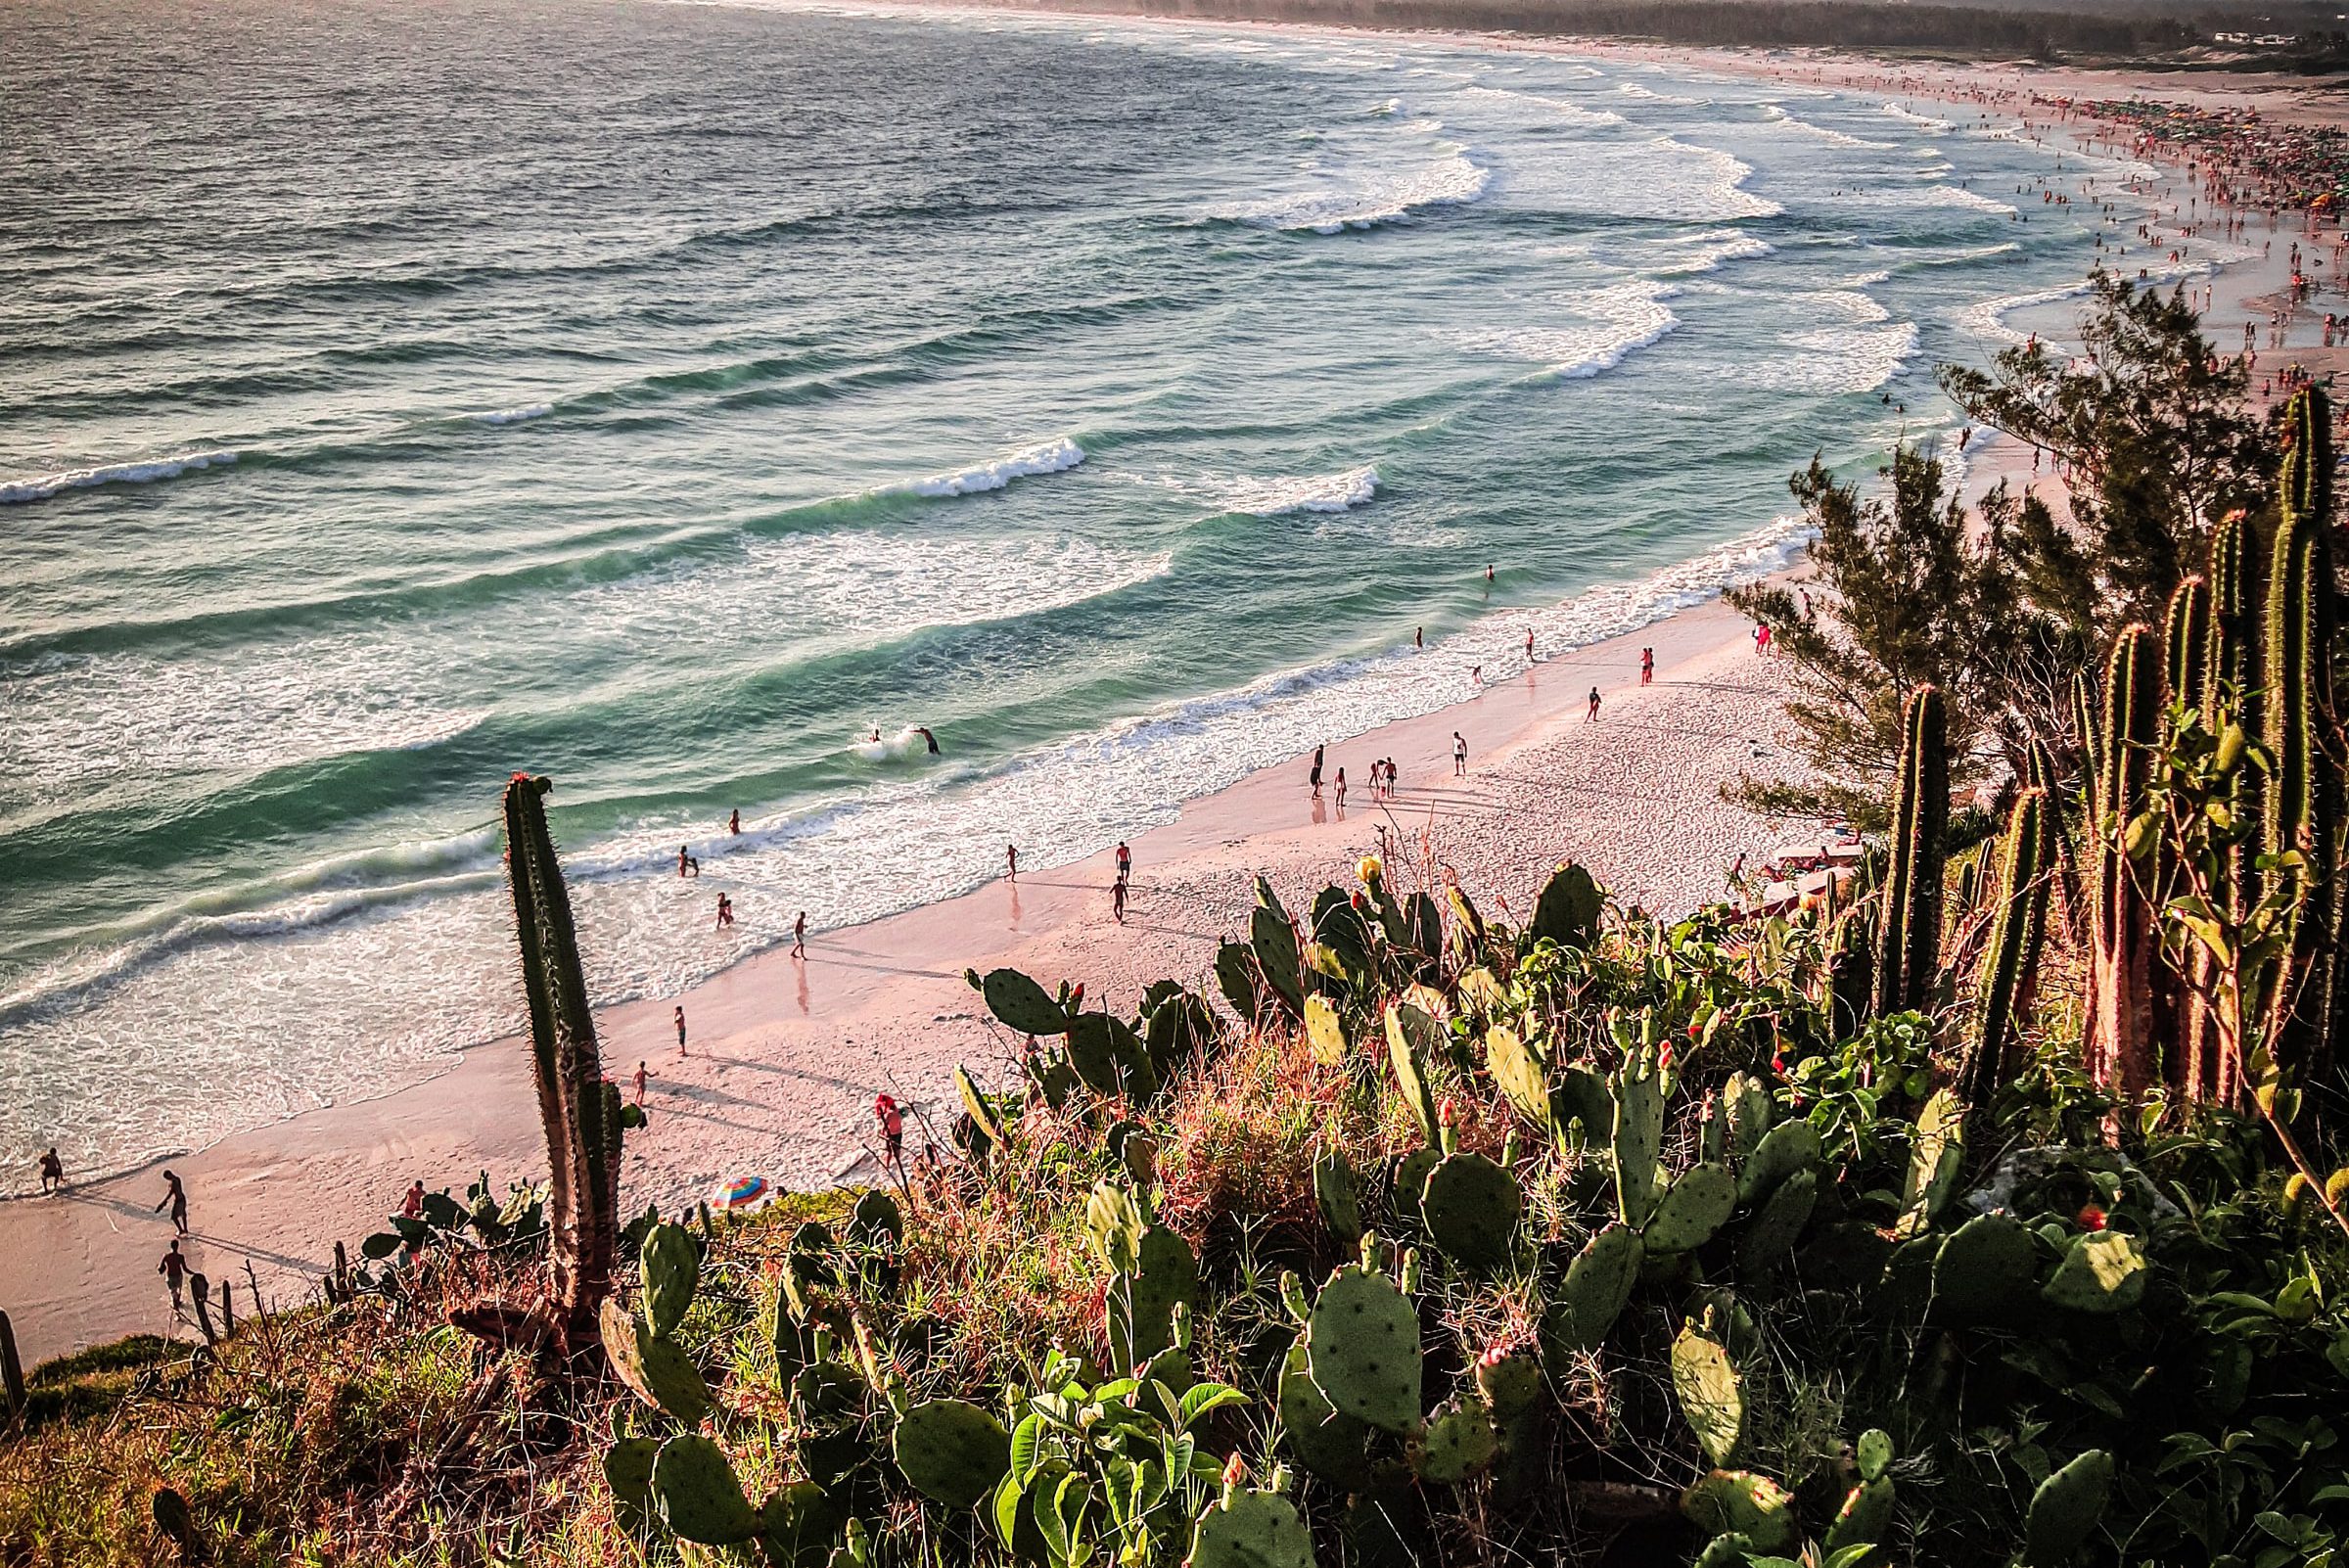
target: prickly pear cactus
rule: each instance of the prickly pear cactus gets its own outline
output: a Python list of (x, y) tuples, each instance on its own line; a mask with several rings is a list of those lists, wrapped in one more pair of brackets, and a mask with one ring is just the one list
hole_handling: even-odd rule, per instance
[(1343, 1066), (1349, 1053), (1349, 1044), (1342, 1020), (1336, 1008), (1326, 997), (1316, 994), (1306, 999), (1304, 1014), (1308, 1038), (1314, 1061), (1324, 1067)]
[(1612, 1130), (1612, 1152), (1619, 1210), (1623, 1222), (1635, 1227), (1645, 1223), (1655, 1205), (1658, 1181), (1657, 1160), (1661, 1149), (1665, 1108), (1664, 1084), (1650, 1054), (1642, 1049), (1627, 1062), (1614, 1083), (1615, 1112)]
[(1638, 1233), (1617, 1222), (1599, 1230), (1571, 1263), (1543, 1319), (1543, 1334), (1545, 1350), (1553, 1356), (1595, 1349), (1613, 1326), (1629, 1299), (1644, 1260), (1644, 1248)]
[(663, 1445), (654, 1464), (651, 1486), (664, 1521), (678, 1538), (701, 1545), (723, 1545), (749, 1541), (760, 1529), (760, 1518), (747, 1499), (731, 1464), (715, 1442), (695, 1432), (674, 1436)]
[(2041, 1294), (2050, 1305), (2085, 1313), (2106, 1314), (2127, 1311), (2142, 1301), (2146, 1283), (2146, 1260), (2133, 1238), (2120, 1231), (2108, 1230), (2086, 1233), (2073, 1241)]
[(1509, 1259), (1522, 1203), (1520, 1188), (1513, 1175), (1482, 1154), (1465, 1152), (1447, 1157), (1430, 1173), (1420, 1204), (1421, 1219), (1430, 1236), (1447, 1256), (1466, 1268), (1478, 1270), (1496, 1269)]
[(1736, 1183), (1727, 1165), (1709, 1161), (1692, 1166), (1669, 1189), (1640, 1232), (1649, 1255), (1670, 1255), (1693, 1250), (1711, 1239), (1728, 1220), (1736, 1205)]
[(1963, 1105), (1955, 1093), (1946, 1088), (1937, 1091), (1920, 1111), (1911, 1144), (1911, 1157), (1903, 1194), (1905, 1211), (1899, 1225), (1901, 1235), (1920, 1234), (1955, 1190), (1962, 1160)]
[(1287, 1353), (1277, 1396), (1282, 1432), (1289, 1449), (1309, 1471), (1333, 1485), (1353, 1489), (1367, 1477), (1365, 1449), (1369, 1428), (1362, 1420), (1337, 1411), (1312, 1380), (1308, 1348), (1301, 1338)]
[(955, 1084), (966, 1114), (982, 1138), (989, 1147), (999, 1149), (1006, 1141), (1002, 1125), (992, 1106), (979, 1089), (963, 1066), (958, 1063), (954, 1070)]
[[(1849, 1493), (1827, 1532), (1825, 1545), (1830, 1555), (1858, 1545), (1877, 1545), (1891, 1528), (1896, 1498), (1893, 1482), (1880, 1479), (1862, 1482)], [(1871, 1554), (1867, 1561), (1879, 1560), (1881, 1553)]]
[(1815, 1171), (1802, 1170), (1777, 1184), (1738, 1237), (1736, 1262), (1739, 1272), (1747, 1277), (1766, 1273), (1783, 1262), (1808, 1222), (1817, 1198), (1818, 1176)]
[(1105, 1013), (1083, 1013), (1074, 1020), (1063, 1020), (1067, 1030), (1067, 1060), (1079, 1081), (1097, 1095), (1115, 1099), (1125, 1088), (1118, 1052), (1111, 1038), (1110, 1019)]
[(654, 1224), (645, 1234), (640, 1253), (646, 1318), (654, 1335), (666, 1336), (674, 1332), (689, 1308), (697, 1286), (701, 1259), (699, 1246), (682, 1226), (666, 1222)]
[(1741, 1382), (1726, 1348), (1692, 1323), (1684, 1324), (1676, 1340), (1671, 1355), (1673, 1382), (1682, 1412), (1707, 1456), (1716, 1467), (1728, 1463), (1743, 1438), (1745, 1413)]
[(1017, 969), (999, 968), (985, 976), (980, 987), (983, 998), (995, 1019), (1016, 1033), (1033, 1036), (1053, 1036), (1065, 1033), (1069, 1026), (1069, 1015), (1039, 984)]
[(1338, 1241), (1350, 1246), (1359, 1240), (1362, 1230), (1359, 1183), (1355, 1172), (1342, 1147), (1332, 1144), (1315, 1156), (1313, 1172), (1316, 1203), (1325, 1223)]
[(1958, 1322), (1999, 1321), (2030, 1310), (2035, 1300), (2038, 1263), (2035, 1243), (2026, 1226), (2004, 1213), (1979, 1215), (1950, 1235), (1934, 1260), (1932, 1278), (1934, 1312)]
[(1109, 1332), (1112, 1352), (1120, 1371), (1129, 1371), (1173, 1345), (1176, 1306), (1188, 1307), (1196, 1301), (1198, 1282), (1197, 1259), (1186, 1241), (1164, 1226), (1152, 1226), (1142, 1232), (1136, 1250), (1136, 1269), (1114, 1276), (1108, 1293)]
[(2094, 1449), (2079, 1455), (2044, 1480), (2035, 1492), (2026, 1519), (2023, 1562), (2030, 1568), (2055, 1568), (2072, 1561), (2101, 1521), (2116, 1469), (2110, 1453)]
[(1418, 1317), (1410, 1303), (1382, 1275), (1349, 1265), (1336, 1271), (1313, 1306), (1305, 1335), (1312, 1380), (1334, 1408), (1386, 1431), (1406, 1434), (1419, 1421), (1422, 1373)]
[(1315, 1561), (1310, 1532), (1292, 1503), (1276, 1493), (1233, 1489), (1201, 1516), (1195, 1530), (1188, 1560), (1190, 1568), (1313, 1568)]
[(1547, 1128), (1554, 1122), (1546, 1067), (1514, 1029), (1497, 1023), (1486, 1032), (1486, 1062), (1489, 1075), (1513, 1107), (1536, 1126)]
[(607, 1299), (598, 1317), (608, 1360), (616, 1375), (646, 1404), (662, 1409), (685, 1425), (697, 1425), (712, 1409), (706, 1381), (683, 1351), (670, 1340), (651, 1333), (649, 1326), (621, 1308), (615, 1300)]
[(1395, 1003), (1384, 1014), (1392, 1070), (1427, 1144), (1435, 1145), (1439, 1138), (1438, 1105), (1428, 1079), (1432, 1052), (1441, 1046), (1444, 1031), (1425, 1011), (1408, 1003)]
[(1430, 1174), (1444, 1157), (1436, 1147), (1423, 1146), (1409, 1151), (1395, 1162), (1393, 1206), (1397, 1215), (1415, 1222), (1420, 1216), (1422, 1198)]
[(1763, 1203), (1785, 1179), (1798, 1173), (1816, 1171), (1821, 1159), (1821, 1143), (1817, 1132), (1806, 1120), (1793, 1120), (1770, 1129), (1743, 1163), (1738, 1174), (1738, 1202), (1742, 1207)]
[(1261, 997), (1256, 981), (1254, 955), (1247, 945), (1226, 941), (1219, 948), (1214, 967), (1218, 989), (1243, 1025), (1253, 1025), (1260, 1011)]
[(1432, 1413), (1411, 1452), (1413, 1473), (1423, 1482), (1454, 1486), (1483, 1470), (1494, 1457), (1498, 1445), (1489, 1412), (1480, 1401), (1453, 1399)]
[(1743, 1073), (1732, 1074), (1724, 1088), (1722, 1104), (1727, 1130), (1727, 1151), (1742, 1168), (1773, 1127), (1775, 1111), (1770, 1091), (1765, 1084)]
[(603, 1467), (607, 1483), (614, 1495), (616, 1516), (631, 1536), (641, 1536), (650, 1522), (653, 1469), (660, 1446), (656, 1440), (641, 1435), (619, 1438), (604, 1456)]
[(932, 1499), (953, 1510), (971, 1507), (991, 1494), (1009, 1469), (1009, 1438), (1004, 1426), (988, 1411), (960, 1400), (941, 1399), (914, 1406), (898, 1421), (894, 1436), (894, 1459), (909, 1483)]
[(1539, 895), (1530, 933), (1537, 939), (1546, 939), (1566, 947), (1588, 947), (1595, 936), (1603, 901), (1602, 895), (1588, 871), (1571, 861), (1558, 865)]
[(1295, 926), (1267, 880), (1260, 876), (1256, 882), (1256, 904), (1251, 914), (1251, 946), (1263, 980), (1292, 1017), (1301, 1010), (1303, 996), (1299, 947)]
[(1778, 1552), (1793, 1545), (1798, 1531), (1790, 1494), (1769, 1478), (1745, 1471), (1714, 1470), (1683, 1493), (1681, 1511), (1708, 1535), (1739, 1534), (1747, 1538), (1754, 1551)]

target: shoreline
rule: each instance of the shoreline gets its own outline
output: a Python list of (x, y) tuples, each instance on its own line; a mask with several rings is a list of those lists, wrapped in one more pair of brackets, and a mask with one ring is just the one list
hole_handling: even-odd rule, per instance
[[(1174, 819), (1136, 836), (1133, 918), (1123, 928), (1108, 921), (1109, 850), (814, 938), (805, 966), (778, 945), (745, 956), (676, 996), (632, 1001), (598, 1011), (608, 1072), (624, 1084), (638, 1059), (650, 1063), (652, 1126), (630, 1138), (626, 1202), (672, 1201), (739, 1173), (801, 1188), (838, 1182), (869, 1157), (870, 1094), (888, 1087), (914, 1115), (943, 1110), (935, 1137), (944, 1145), (954, 1063), (1008, 1064), (1008, 1044), (961, 981), (963, 966), (1011, 962), (1123, 1003), (1159, 974), (1197, 981), (1223, 931), (1243, 925), (1251, 873), (1262, 868), (1285, 896), (1335, 879), (1371, 841), (1374, 819), (1425, 837), (1427, 857), (1456, 866), (1470, 896), (1505, 908), (1534, 890), (1507, 885), (1573, 853), (1620, 892), (1665, 907), (1720, 893), (1719, 869), (1736, 853), (1760, 855), (1782, 834), (1719, 801), (1718, 783), (1775, 752), (1776, 694), (1744, 641), (1745, 624), (1717, 596), (1633, 630), (1555, 656), (1464, 699), (1333, 744), (1330, 765), (1354, 772), (1351, 816), (1314, 811), (1300, 785), (1302, 756), (1183, 803)], [(338, 1238), (356, 1248), (416, 1174), (460, 1188), (485, 1166), (498, 1185), (544, 1163), (525, 1049), (511, 1037), (463, 1047), (447, 1070), (377, 1097), (311, 1109), (73, 1188), (63, 1203), (34, 1197), (0, 1202), (0, 1289), (30, 1360), (168, 1321), (162, 1290), (149, 1275), (166, 1228), (147, 1208), (166, 1162), (189, 1178), (197, 1266), (216, 1278), (243, 1271), (267, 1305), (290, 1305), (307, 1293)], [(1722, 71), (1721, 53), (1460, 33), (1419, 34), (1478, 47), (1635, 58)], [(1646, 748), (1606, 744), (1621, 728), (1602, 719), (1597, 747), (1575, 742), (1586, 675), (1617, 713), (1649, 714)], [(1961, 488), (1970, 497), (2000, 477), (2022, 479), (2020, 450), (2004, 441), (1973, 449)], [(1370, 808), (1361, 784), (1371, 755), (1402, 761), (1403, 797), (1386, 810)], [(1450, 731), (1470, 735), (1471, 775), (1464, 788), (1449, 784)], [(678, 1061), (668, 1009), (686, 1007), (693, 1053)], [(1367, 29), (1264, 23), (1210, 23), (1358, 36)], [(1658, 684), (1635, 685), (1636, 648), (1657, 648)], [(1740, 55), (1749, 74), (1802, 80)], [(1969, 105), (1957, 89), (1908, 94)], [(1678, 762), (1678, 796), (1653, 787)], [(1626, 812), (1625, 796), (1661, 810)]]

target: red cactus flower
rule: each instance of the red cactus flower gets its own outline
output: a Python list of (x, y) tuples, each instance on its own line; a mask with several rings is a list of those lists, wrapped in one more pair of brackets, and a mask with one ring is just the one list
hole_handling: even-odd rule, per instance
[(2106, 1228), (2107, 1219), (2106, 1212), (2093, 1202), (2079, 1210), (2077, 1221), (2080, 1225), (2091, 1231), (2100, 1231)]
[(1771, 1066), (1773, 1073), (1783, 1076), (1787, 1070), (1787, 1065), (1781, 1052), (1773, 1055)]
[(1663, 1069), (1671, 1069), (1674, 1059), (1674, 1051), (1671, 1043), (1667, 1041), (1660, 1046), (1658, 1058), (1658, 1066)]
[(1441, 1102), (1439, 1114), (1441, 1126), (1450, 1127), (1455, 1125), (1456, 1111), (1454, 1101), (1450, 1095)]
[(1230, 1486), (1238, 1486), (1244, 1482), (1247, 1472), (1246, 1463), (1241, 1453), (1235, 1451), (1228, 1458), (1222, 1474), (1223, 1483)]

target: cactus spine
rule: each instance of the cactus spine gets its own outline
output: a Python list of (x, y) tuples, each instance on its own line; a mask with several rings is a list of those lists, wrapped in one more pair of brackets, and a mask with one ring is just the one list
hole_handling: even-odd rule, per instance
[(621, 1093), (604, 1076), (569, 900), (542, 803), (551, 781), (517, 773), (504, 793), (509, 871), (525, 990), (529, 1003), (534, 1079), (551, 1169), (550, 1203), (555, 1306), (559, 1322), (576, 1341), (593, 1335), (597, 1311), (609, 1293), (618, 1233)]
[(1927, 1006), (1939, 957), (1940, 908), (1949, 792), (1944, 700), (1936, 688), (1925, 684), (1910, 696), (1906, 712), (1877, 969), (1877, 1013), (1886, 1014)]
[(2300, 1067), (2323, 1058), (2330, 1000), (2337, 893), (2331, 882), (2340, 813), (2339, 771), (2325, 752), (2324, 727), (2333, 714), (2331, 663), (2335, 608), (2329, 548), (2331, 455), (2326, 401), (2321, 389), (2310, 388), (2295, 395), (2289, 414), (2293, 439), (2282, 478), (2280, 511), (2267, 592), (2262, 671), (2264, 739), (2275, 762), (2268, 788), (2264, 848), (2270, 855), (2297, 852), (2301, 863), (2277, 873), (2295, 887), (2286, 954), (2267, 975), (2261, 993), (2268, 1043), (2278, 1062)]
[(2096, 857), (2091, 1015), (2086, 1056), (2096, 1081), (2133, 1103), (2150, 1086), (2156, 1037), (2155, 991), (2158, 941), (2147, 888), (2159, 884), (2156, 866), (2132, 863), (2126, 848), (2145, 805), (2149, 748), (2158, 740), (2161, 697), (2155, 634), (2143, 623), (2131, 623), (2118, 634), (2108, 661), (2092, 798)]
[(2001, 900), (1986, 961), (1982, 968), (1975, 1042), (1962, 1070), (1960, 1092), (1970, 1109), (1986, 1109), (2004, 1078), (2003, 1061), (2014, 1036), (2016, 1016), (2028, 1007), (2045, 935), (2052, 843), (2046, 791), (2035, 788), (2023, 791), (2015, 801), (2000, 854)]

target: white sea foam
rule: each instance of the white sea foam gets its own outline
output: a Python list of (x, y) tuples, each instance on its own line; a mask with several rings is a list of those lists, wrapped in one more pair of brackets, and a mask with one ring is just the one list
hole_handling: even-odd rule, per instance
[(1740, 372), (1749, 385), (1782, 391), (1828, 394), (1875, 391), (1890, 382), (1919, 349), (1919, 334), (1913, 322), (1878, 321), (1810, 328), (1783, 335), (1776, 351), (1764, 353)]
[(1775, 254), (1775, 248), (1758, 237), (1733, 230), (1727, 230), (1684, 237), (1673, 242), (1675, 246), (1686, 248), (1686, 259), (1669, 261), (1659, 270), (1663, 276), (1686, 276), (1717, 271), (1727, 261), (1765, 257)]
[(1621, 94), (1636, 99), (1674, 106), (1697, 107), (1709, 105), (1714, 101), (1709, 97), (1691, 97), (1671, 95), (1657, 92), (1635, 82), (1627, 82), (1619, 85), (1618, 90)]
[(1457, 340), (1467, 348), (1543, 364), (1549, 374), (1561, 379), (1588, 379), (1616, 366), (1636, 349), (1654, 344), (1679, 326), (1679, 319), (1664, 302), (1680, 292), (1671, 286), (1647, 280), (1633, 280), (1555, 301), (1577, 320), (1568, 325), (1519, 325), (1461, 334)]
[(1316, 476), (1259, 478), (1237, 476), (1222, 487), (1221, 503), (1230, 510), (1267, 518), (1298, 513), (1337, 513), (1369, 503), (1376, 494), (1380, 475), (1374, 465), (1365, 465), (1346, 471)]
[(552, 412), (552, 405), (546, 402), (484, 413), (471, 416), (477, 423), (497, 426), (526, 422), (544, 417)]
[(2015, 311), (2086, 294), (2092, 286), (2083, 282), (2078, 284), (2002, 297), (1976, 302), (1958, 311), (1954, 318), (1956, 326), (1979, 341), (2002, 345), (2025, 344), (2030, 336), (2006, 326), (2004, 317)]
[(1513, 161), (1503, 200), (1508, 205), (1527, 209), (1684, 222), (1717, 223), (1778, 215), (1785, 209), (1777, 203), (1742, 189), (1753, 168), (1729, 153), (1666, 136), (1596, 138), (1576, 144), (1571, 160)]
[(1588, 109), (1572, 103), (1539, 94), (1513, 89), (1471, 86), (1460, 90), (1459, 97), (1492, 106), (1534, 111), (1545, 121), (1552, 120), (1575, 126), (1601, 127), (1626, 123), (1624, 116), (1612, 111)]
[(1209, 217), (1285, 231), (1335, 234), (1400, 220), (1425, 209), (1474, 203), (1487, 192), (1493, 171), (1468, 147), (1441, 145), (1440, 159), (1408, 169), (1307, 166), (1314, 186), (1210, 210)]
[(1866, 139), (1800, 118), (1775, 104), (1763, 104), (1763, 118), (1768, 124), (1793, 132), (1810, 136), (1830, 145), (1854, 149), (1890, 150), (1895, 144)]
[(184, 453), (166, 458), (75, 469), (13, 483), (0, 483), (0, 505), (44, 500), (73, 489), (119, 484), (142, 484), (174, 478), (187, 473), (237, 463), (239, 452), (225, 449)]
[(1947, 132), (1954, 128), (1950, 121), (1933, 116), (1916, 113), (1891, 101), (1885, 101), (1880, 104), (1881, 110), (1891, 116), (1918, 127), (1928, 134), (1938, 134)]
[(1053, 474), (1075, 468), (1085, 460), (1085, 452), (1072, 438), (1060, 437), (960, 470), (932, 476), (900, 486), (904, 492), (927, 497), (943, 498), (1002, 489), (1016, 479)]
[(1933, 184), (1909, 187), (1883, 187), (1870, 190), (1847, 190), (1835, 199), (1847, 206), (1897, 209), (1962, 208), (2003, 216), (2012, 216), (2016, 210), (2012, 206), (1963, 187), (1946, 184)]

